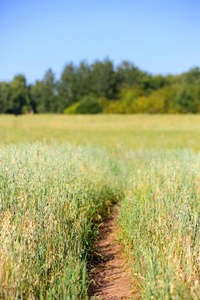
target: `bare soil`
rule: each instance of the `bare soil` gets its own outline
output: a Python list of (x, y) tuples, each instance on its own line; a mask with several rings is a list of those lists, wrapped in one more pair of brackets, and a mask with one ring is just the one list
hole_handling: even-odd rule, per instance
[(111, 211), (110, 215), (100, 227), (100, 237), (97, 242), (98, 255), (95, 264), (95, 269), (91, 273), (91, 279), (93, 284), (89, 291), (89, 299), (108, 300), (129, 299), (139, 299), (137, 291), (133, 291), (134, 287), (134, 283), (125, 257), (123, 253), (123, 247), (116, 240), (118, 228), (117, 225), (118, 212), (115, 206)]

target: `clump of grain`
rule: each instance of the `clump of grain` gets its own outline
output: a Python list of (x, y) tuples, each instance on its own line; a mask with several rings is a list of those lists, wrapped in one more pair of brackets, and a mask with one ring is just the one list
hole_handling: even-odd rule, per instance
[(200, 155), (188, 150), (170, 151), (165, 150), (160, 152), (147, 151), (143, 159), (136, 159), (133, 163), (125, 198), (122, 203), (121, 215), (121, 219), (123, 239), (133, 267), (133, 272), (136, 277), (144, 299), (199, 299), (200, 291), (199, 247), (200, 243), (200, 184), (199, 180), (200, 176)]
[(105, 211), (108, 201), (115, 199), (118, 190), (115, 183), (114, 164), (102, 149), (87, 147), (75, 147), (67, 145), (58, 146), (35, 143), (23, 145), (1, 147), (0, 152), (0, 252), (0, 299), (85, 299), (87, 292), (86, 264), (92, 251), (94, 237), (96, 230), (95, 222)]

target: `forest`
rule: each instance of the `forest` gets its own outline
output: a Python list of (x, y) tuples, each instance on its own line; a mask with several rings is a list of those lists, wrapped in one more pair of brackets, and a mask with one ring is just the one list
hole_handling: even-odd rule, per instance
[(52, 69), (47, 70), (42, 80), (38, 80), (33, 84), (28, 84), (25, 75), (21, 74), (17, 74), (10, 83), (5, 81), (0, 82), (0, 114), (13, 114), (18, 115), (28, 113), (89, 114), (103, 113), (108, 114), (122, 114), (145, 113), (153, 114), (196, 113), (200, 113), (200, 67), (194, 67), (184, 73), (177, 75), (153, 75), (140, 69), (132, 63), (128, 61), (124, 61), (115, 67), (111, 60), (107, 58), (102, 61), (98, 60), (90, 65), (84, 60), (78, 66), (71, 62), (65, 65), (58, 81)]

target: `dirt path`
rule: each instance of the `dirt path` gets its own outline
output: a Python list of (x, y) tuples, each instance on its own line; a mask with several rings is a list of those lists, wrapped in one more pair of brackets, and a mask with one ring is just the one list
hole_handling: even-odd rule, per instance
[(131, 277), (130, 272), (126, 266), (126, 260), (122, 252), (122, 246), (117, 243), (116, 239), (117, 231), (117, 227), (116, 223), (118, 215), (116, 206), (114, 207), (111, 212), (110, 216), (104, 222), (100, 229), (100, 238), (97, 243), (98, 251), (100, 255), (99, 260), (96, 265), (94, 270), (91, 275), (91, 277), (93, 284), (89, 292), (90, 299), (107, 300), (130, 299), (138, 299), (136, 290), (134, 293), (131, 289), (131, 284), (133, 287), (133, 282)]

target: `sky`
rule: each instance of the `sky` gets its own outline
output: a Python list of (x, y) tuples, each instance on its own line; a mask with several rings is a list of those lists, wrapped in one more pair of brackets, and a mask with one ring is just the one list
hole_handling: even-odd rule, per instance
[(200, 66), (200, 0), (170, 0), (164, 1), (156, 0), (75, 0), (0, 0), (0, 81), (11, 81), (16, 74), (25, 74), (28, 83), (34, 83), (36, 79), (41, 80), (47, 70), (51, 67), (58, 80), (65, 64), (72, 61), (77, 65), (83, 60), (87, 60), (90, 64), (98, 59), (103, 60), (107, 57), (112, 60), (115, 66), (124, 60), (130, 61), (143, 70), (155, 74), (179, 74), (186, 71), (195, 66)]

